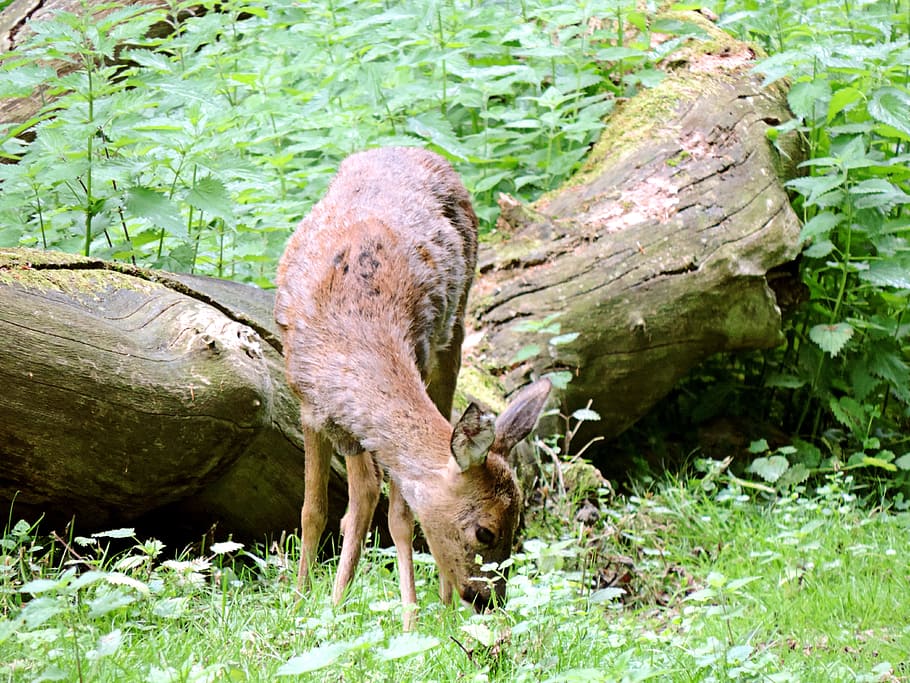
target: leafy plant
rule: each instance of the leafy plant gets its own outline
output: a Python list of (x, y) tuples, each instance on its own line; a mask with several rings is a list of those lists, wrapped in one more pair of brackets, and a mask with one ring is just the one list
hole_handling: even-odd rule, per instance
[[(87, 7), (30, 24), (36, 35), (2, 60), (0, 97), (44, 94), (47, 103), (32, 120), (1, 127), (0, 152), (8, 163), (0, 167), (0, 245), (21, 245), (68, 250), (179, 271), (196, 271), (268, 285), (290, 228), (323, 192), (340, 159), (359, 148), (387, 144), (426, 145), (453, 160), (473, 193), (485, 230), (496, 220), (496, 194), (505, 191), (529, 200), (571, 174), (600, 130), (616, 94), (626, 94), (655, 78), (631, 78), (670, 48), (648, 49), (646, 37), (630, 42), (626, 25), (647, 28), (646, 16), (626, 1), (595, 4), (520, 2), (509, 10), (487, 3), (312, 3), (204, 2), (200, 16), (193, 16), (195, 4), (174, 0), (165, 10), (135, 7), (97, 16)], [(168, 23), (173, 31), (164, 38), (145, 37), (152, 22)], [(63, 63), (68, 71), (59, 76), (49, 62)], [(33, 129), (35, 140), (27, 143), (18, 134)]]
[[(758, 371), (766, 390), (760, 399), (765, 414), (780, 415), (785, 429), (811, 440), (850, 467), (864, 462), (884, 474), (895, 472), (893, 451), (906, 450), (906, 430), (910, 422), (910, 326), (904, 316), (910, 303), (910, 158), (910, 79), (905, 60), (910, 32), (910, 5), (904, 1), (819, 2), (810, 0), (772, 2), (723, 2), (716, 5), (725, 14), (720, 23), (742, 37), (758, 41), (771, 54), (755, 67), (768, 84), (786, 78), (791, 84), (788, 99), (794, 118), (772, 130), (771, 140), (788, 133), (802, 136), (810, 158), (800, 166), (805, 174), (786, 183), (794, 194), (794, 206), (803, 218), (801, 274), (810, 299), (788, 322), (786, 349), (766, 357)], [(899, 486), (906, 478), (897, 476), (893, 482)]]
[[(702, 479), (668, 482), (653, 490), (615, 500), (592, 526), (568, 519), (540, 520), (554, 512), (537, 508), (522, 548), (513, 555), (506, 610), (480, 615), (442, 604), (425, 590), (416, 632), (403, 635), (393, 551), (368, 547), (348, 600), (338, 608), (331, 607), (331, 568), (318, 569), (303, 601), (293, 592), (294, 543), (251, 548), (225, 541), (173, 554), (158, 541), (139, 538), (132, 529), (115, 529), (81, 538), (43, 537), (34, 525), (17, 521), (0, 534), (0, 677), (11, 680), (211, 682), (226, 680), (272, 681), (280, 679), (539, 681), (660, 679), (669, 681), (750, 680), (890, 680), (908, 647), (905, 568), (906, 515), (863, 509), (852, 476), (841, 471), (825, 475), (823, 486), (796, 485), (783, 495), (759, 494), (720, 471), (709, 490)], [(431, 557), (415, 554), (418, 583), (436, 580)], [(607, 583), (618, 562), (620, 584)]]

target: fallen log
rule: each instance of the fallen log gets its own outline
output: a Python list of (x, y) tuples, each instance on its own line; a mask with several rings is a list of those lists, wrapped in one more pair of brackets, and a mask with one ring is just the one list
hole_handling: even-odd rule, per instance
[[(0, 382), (5, 387), (0, 400), (0, 506), (15, 502), (16, 516), (61, 524), (76, 515), (82, 527), (94, 528), (131, 523), (153, 514), (154, 526), (170, 532), (199, 532), (216, 523), (240, 536), (252, 537), (297, 527), (303, 492), (303, 450), (296, 400), (284, 382), (283, 363), (271, 313), (272, 293), (242, 285), (208, 278), (158, 273), (54, 252), (0, 250), (0, 335), (7, 351), (0, 358)], [(344, 511), (346, 492), (342, 463), (337, 463), (331, 482), (330, 524), (336, 525)]]
[[(571, 410), (591, 404), (602, 419), (583, 430), (581, 436), (616, 436), (640, 418), (693, 367), (715, 353), (772, 347), (782, 342), (779, 294), (794, 279), (778, 268), (791, 264), (798, 252), (799, 224), (781, 182), (802, 157), (795, 140), (781, 140), (777, 149), (767, 139), (768, 128), (789, 118), (783, 87), (762, 88), (761, 79), (750, 72), (755, 56), (749, 46), (722, 38), (713, 50), (691, 52), (661, 85), (632, 99), (613, 117), (583, 168), (562, 187), (528, 207), (502, 196), (499, 229), (506, 236), (501, 246), (484, 250), (469, 312), (473, 326), (484, 337), (474, 352), (475, 360), (512, 390), (532, 376), (561, 370), (572, 374), (562, 402)], [(579, 334), (566, 344), (566, 334)]]

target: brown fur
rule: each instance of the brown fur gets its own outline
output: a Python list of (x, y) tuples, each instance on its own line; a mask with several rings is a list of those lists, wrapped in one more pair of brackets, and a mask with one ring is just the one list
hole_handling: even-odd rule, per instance
[[(342, 521), (344, 539), (333, 598), (339, 602), (352, 576), (378, 498), (379, 482), (373, 463), (374, 457), (390, 475), (390, 526), (397, 549), (403, 601), (408, 605), (415, 602), (411, 556), (414, 513), (421, 524), (441, 574), (440, 592), (447, 601), (455, 587), (461, 597), (480, 607), (492, 600), (491, 585), (500, 599), (505, 591), (502, 577), (483, 577), (474, 559), (500, 562), (508, 558), (519, 514), (520, 494), (506, 457), (512, 446), (532, 429), (550, 386), (538, 383), (536, 392), (511, 410), (514, 417), (500, 425), (471, 405), (454, 429), (448, 422), (460, 360), (465, 303), (476, 263), (476, 218), (466, 191), (450, 165), (439, 156), (419, 148), (385, 148), (354, 154), (343, 162), (326, 195), (294, 232), (279, 266), (275, 317), (282, 330), (289, 383), (300, 399), (307, 460), (302, 526), (301, 582), (305, 581), (326, 521), (328, 468), (333, 448), (347, 457), (350, 508)], [(411, 625), (410, 612), (405, 612), (405, 627)]]

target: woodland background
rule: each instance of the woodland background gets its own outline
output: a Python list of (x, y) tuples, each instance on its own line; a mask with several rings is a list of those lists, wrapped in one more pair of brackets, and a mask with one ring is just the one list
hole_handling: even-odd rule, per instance
[[(535, 516), (516, 560), (512, 615), (461, 621), (449, 614), (414, 637), (394, 636), (394, 575), (379, 549), (371, 555), (377, 572), (345, 612), (327, 610), (327, 587), (294, 614), (285, 595), (291, 543), (251, 551), (220, 543), (162, 563), (160, 544), (122, 528), (87, 538), (47, 540), (36, 526), (11, 516), (2, 544), (0, 651), (9, 680), (123, 680), (126, 671), (152, 680), (211, 680), (331, 671), (340, 681), (395, 677), (524, 680), (718, 680), (902, 680), (907, 676), (908, 474), (910, 235), (910, 5), (906, 2), (715, 2), (716, 25), (766, 52), (753, 68), (768, 86), (786, 84), (792, 117), (769, 130), (768, 143), (787, 159), (786, 141), (797, 135), (809, 157), (784, 181), (801, 220), (800, 294), (786, 311), (783, 344), (767, 351), (720, 355), (695, 369), (655, 410), (614, 441), (587, 450), (606, 471), (618, 457), (629, 494), (616, 500), (603, 480), (568, 490), (562, 465), (542, 468)], [(33, 33), (0, 61), (0, 99), (44, 95), (47, 103), (28, 120), (0, 128), (0, 246), (53, 249), (177, 272), (219, 276), (268, 288), (290, 228), (322, 192), (341, 158), (355, 149), (383, 144), (424, 144), (450, 157), (472, 193), (487, 241), (505, 238), (497, 224), (501, 191), (529, 204), (576, 172), (610, 116), (628, 99), (661, 83), (677, 51), (703, 37), (703, 27), (679, 14), (701, 8), (680, 3), (661, 15), (649, 2), (525, 3), (229, 3), (211, 7), (176, 2), (163, 9), (112, 6), (103, 20), (66, 12), (29, 25)], [(571, 341), (573, 331), (544, 318), (528, 328), (542, 339), (519, 352), (528, 356)], [(575, 464), (583, 444), (562, 434), (539, 444), (541, 459)], [(567, 427), (599, 420), (581, 405), (563, 407)], [(199, 617), (221, 630), (185, 637), (187, 624)], [(127, 550), (109, 550), (111, 540), (125, 538)], [(237, 618), (259, 609), (265, 621)], [(171, 22), (164, 37), (149, 28)]]

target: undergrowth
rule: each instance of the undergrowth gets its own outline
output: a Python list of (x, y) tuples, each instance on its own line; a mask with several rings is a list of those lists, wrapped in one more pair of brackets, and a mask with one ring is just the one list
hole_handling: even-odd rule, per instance
[[(0, 166), (0, 245), (54, 248), (180, 271), (195, 271), (268, 285), (290, 229), (321, 195), (342, 157), (362, 148), (394, 144), (427, 146), (451, 158), (472, 193), (484, 230), (490, 230), (498, 212), (496, 197), (506, 191), (527, 200), (556, 185), (574, 170), (598, 134), (615, 98), (661, 80), (653, 64), (685, 40), (685, 35), (649, 47), (650, 31), (692, 33), (683, 22), (663, 25), (630, 1), (601, 4), (553, 3), (530, 0), (503, 3), (423, 2), (239, 2), (172, 2), (166, 9), (94, 7), (93, 11), (114, 10), (96, 19), (85, 8), (28, 24), (35, 35), (14, 52), (2, 55), (0, 97), (27, 97), (39, 91), (47, 103), (31, 120), (0, 126), (0, 154), (7, 163)], [(69, 72), (58, 76), (61, 62)]]
[(438, 603), (434, 565), (428, 556), (417, 556), (419, 620), (415, 633), (403, 634), (392, 552), (370, 548), (343, 607), (331, 608), (332, 563), (317, 571), (312, 591), (299, 601), (293, 590), (294, 544), (252, 548), (228, 541), (173, 555), (157, 541), (140, 539), (128, 528), (81, 538), (46, 538), (24, 521), (7, 528), (0, 545), (0, 681), (159, 681), (271, 680), (300, 677), (307, 680), (636, 681), (794, 680), (891, 681), (906, 676), (910, 616), (905, 595), (910, 562), (906, 550), (910, 527), (908, 515), (871, 512), (859, 504), (849, 476), (833, 475), (824, 486), (779, 497), (755, 496), (721, 473), (666, 484), (654, 492), (613, 499), (601, 489), (597, 516), (573, 522), (577, 506), (562, 498), (534, 510), (521, 550), (514, 555), (506, 610), (478, 616)]
[(792, 268), (796, 275), (786, 294), (783, 323), (785, 343), (776, 349), (714, 357), (695, 370), (649, 419), (636, 426), (626, 440), (641, 470), (655, 469), (662, 461), (678, 463), (690, 460), (693, 452), (719, 459), (733, 457), (733, 468), (785, 493), (794, 483), (821, 481), (833, 471), (849, 471), (866, 484), (883, 487), (895, 505), (904, 510), (910, 497), (910, 334), (910, 147), (910, 5), (907, 1), (837, 0), (779, 0), (771, 3), (737, 0), (712, 5), (720, 14), (718, 24), (741, 39), (757, 43), (769, 54), (753, 67), (766, 84), (783, 81), (789, 86), (788, 99), (793, 118), (769, 130), (769, 141), (783, 155), (793, 146), (777, 142), (796, 135), (807, 153), (797, 177), (784, 180), (803, 225), (800, 237), (804, 250)]

